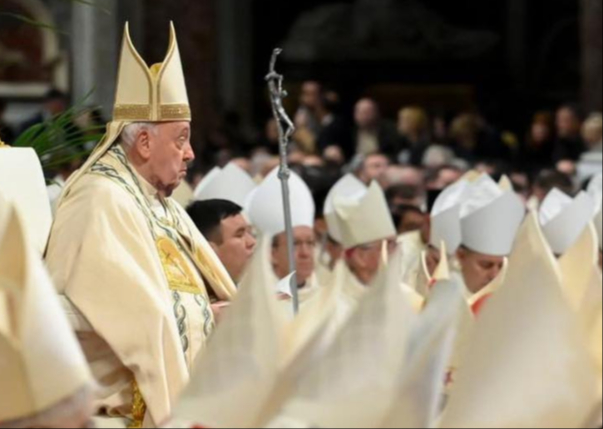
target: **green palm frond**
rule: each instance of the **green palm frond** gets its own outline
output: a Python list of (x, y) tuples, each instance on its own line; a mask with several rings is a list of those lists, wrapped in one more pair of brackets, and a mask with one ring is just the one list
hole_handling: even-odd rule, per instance
[[(45, 30), (53, 31), (55, 33), (67, 36), (70, 34), (62, 30), (58, 27), (47, 23), (36, 20), (24, 15), (15, 13), (4, 12), (0, 12), (0, 16), (6, 16), (12, 18), (28, 25), (36, 27)], [(104, 13), (111, 16), (111, 11), (105, 7), (99, 4), (99, 0), (64, 0), (72, 3), (76, 3), (95, 8)]]
[(50, 24), (35, 20), (23, 15), (19, 14), (12, 13), (6, 12), (0, 12), (0, 16), (6, 16), (14, 19), (24, 23), (41, 29), (48, 30), (64, 35), (69, 34)]
[(48, 169), (69, 161), (86, 157), (90, 154), (86, 149), (89, 143), (96, 143), (102, 139), (105, 130), (105, 126), (95, 125), (82, 129), (75, 125), (75, 121), (80, 117), (90, 113), (96, 108), (84, 107), (84, 103), (90, 97), (91, 92), (81, 101), (63, 113), (43, 123), (32, 126), (24, 132), (12, 143), (12, 147), (30, 147), (35, 150), (44, 167)]

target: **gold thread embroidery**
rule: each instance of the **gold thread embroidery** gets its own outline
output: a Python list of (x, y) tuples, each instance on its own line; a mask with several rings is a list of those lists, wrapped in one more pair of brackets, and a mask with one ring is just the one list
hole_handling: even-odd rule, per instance
[[(124, 104), (114, 106), (114, 121), (151, 121), (152, 109), (150, 105), (135, 105)], [(166, 105), (160, 106), (159, 119), (161, 121), (178, 120), (190, 120), (192, 116), (190, 106), (183, 104), (177, 104), (173, 105)]]
[(5, 143), (0, 139), (0, 148), (10, 148), (10, 146), (9, 145)]
[(160, 120), (190, 120), (192, 116), (190, 106), (183, 104), (177, 104), (173, 105), (164, 105), (160, 106)]
[(139, 105), (123, 104), (121, 105), (115, 105), (114, 110), (114, 121), (151, 121), (151, 107), (148, 105)]
[(201, 294), (202, 290), (195, 280), (195, 277), (190, 267), (174, 242), (167, 238), (161, 238), (157, 240), (157, 246), (162, 264), (169, 284), (170, 290), (175, 291), (192, 294)]
[(127, 427), (133, 429), (139, 429), (143, 427), (145, 417), (147, 409), (147, 407), (141, 392), (138, 385), (136, 381), (133, 381), (133, 392), (132, 415), (133, 419), (132, 424)]

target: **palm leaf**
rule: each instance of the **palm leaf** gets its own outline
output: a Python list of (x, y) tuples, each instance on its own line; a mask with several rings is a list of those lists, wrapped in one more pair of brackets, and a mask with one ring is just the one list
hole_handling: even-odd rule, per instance
[(22, 22), (28, 25), (43, 29), (48, 30), (64, 35), (68, 35), (69, 34), (61, 30), (57, 27), (50, 24), (44, 23), (40, 21), (35, 20), (23, 15), (19, 14), (12, 13), (6, 12), (0, 12), (0, 15), (7, 16)]
[(96, 125), (81, 129), (74, 124), (76, 119), (89, 113), (95, 108), (86, 107), (82, 106), (92, 93), (91, 92), (71, 108), (43, 123), (34, 125), (23, 133), (12, 143), (12, 147), (29, 147), (35, 150), (45, 169), (52, 168), (61, 163), (90, 155), (83, 148), (87, 143), (100, 141), (104, 133), (104, 126)]
[(78, 3), (84, 5), (96, 8), (108, 15), (112, 14), (111, 13), (110, 10), (98, 4), (98, 1), (90, 0), (66, 0), (74, 3)]
[[(24, 23), (28, 25), (36, 27), (44, 30), (48, 30), (62, 35), (69, 36), (69, 33), (62, 30), (58, 27), (47, 23), (36, 20), (24, 15), (15, 13), (4, 12), (0, 12), (0, 16), (6, 16), (14, 19)], [(105, 7), (98, 4), (98, 0), (64, 0), (74, 3), (76, 3), (95, 8), (108, 15), (111, 15), (111, 11)]]

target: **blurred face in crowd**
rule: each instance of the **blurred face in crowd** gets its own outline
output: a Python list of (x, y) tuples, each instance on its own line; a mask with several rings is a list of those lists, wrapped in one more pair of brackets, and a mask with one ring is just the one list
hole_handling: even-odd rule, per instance
[(278, 145), (279, 141), (279, 131), (277, 123), (275, 119), (270, 119), (266, 124), (265, 132), (267, 141), (272, 144), (277, 145)]
[(191, 135), (190, 123), (184, 121), (155, 124), (134, 129), (138, 132), (131, 139), (131, 144), (126, 143), (129, 158), (140, 174), (164, 196), (168, 198), (186, 177), (188, 166), (195, 158), (190, 139)]
[(251, 162), (248, 158), (244, 158), (240, 157), (242, 158), (236, 158), (231, 161), (234, 165), (238, 165), (237, 166), (251, 175), (252, 173), (252, 166)]
[(373, 100), (369, 99), (362, 99), (356, 104), (355, 109), (355, 123), (358, 128), (363, 130), (376, 128), (378, 125), (380, 115), (378, 106)]
[(346, 256), (346, 261), (350, 269), (361, 283), (368, 286), (375, 278), (381, 265), (384, 243), (386, 243), (388, 252), (390, 256), (396, 251), (397, 247), (396, 237), (391, 237), (390, 239), (356, 247), (345, 252)]
[(290, 164), (292, 164), (303, 165), (305, 160), (305, 153), (300, 150), (292, 150), (289, 154), (288, 159)]
[(428, 272), (430, 276), (434, 276), (436, 270), (441, 260), (441, 254), (440, 250), (430, 245), (426, 253), (426, 264)]
[(422, 241), (425, 243), (429, 242), (430, 227), (429, 216), (424, 214), (417, 210), (418, 211), (406, 211), (402, 217), (401, 222), (398, 229), (400, 234), (403, 234), (417, 231), (421, 232)]
[(341, 147), (337, 146), (330, 146), (325, 149), (323, 156), (324, 160), (331, 163), (334, 165), (344, 166), (345, 162), (345, 156)]
[(570, 160), (562, 160), (557, 163), (557, 171), (558, 171), (570, 177), (575, 177), (577, 174), (577, 167), (576, 163)]
[[(313, 274), (315, 269), (315, 258), (316, 240), (314, 231), (311, 227), (302, 226), (294, 228), (295, 257), (296, 259), (298, 285), (304, 286)], [(272, 263), (275, 274), (281, 279), (286, 278), (290, 273), (286, 233), (283, 233), (276, 236), (273, 241), (272, 256)]]
[(426, 131), (428, 127), (428, 122), (427, 115), (423, 109), (413, 107), (405, 108), (400, 111), (398, 117), (398, 130), (400, 134), (411, 137), (415, 137)]
[(44, 107), (46, 111), (52, 116), (56, 116), (64, 113), (67, 108), (67, 101), (62, 98), (58, 97), (56, 98), (52, 98), (45, 102)]
[(463, 176), (463, 172), (455, 169), (448, 168), (444, 168), (439, 172), (437, 184), (439, 189), (444, 189), (452, 185), (460, 180)]
[(320, 107), (321, 103), (321, 93), (322, 91), (321, 86), (318, 82), (310, 81), (303, 84), (300, 99), (300, 104), (311, 111), (314, 111)]
[(546, 123), (542, 122), (536, 122), (532, 124), (531, 133), (531, 143), (537, 146), (547, 142), (552, 138), (552, 133), (549, 127)]
[(467, 287), (470, 292), (474, 294), (479, 292), (495, 280), (500, 274), (504, 266), (505, 258), (481, 254), (462, 247), (457, 252), (457, 258), (461, 266), (464, 279)]
[(527, 203), (529, 199), (530, 195), (530, 190), (531, 186), (530, 179), (527, 173), (517, 172), (511, 174), (510, 178), (513, 185), (516, 191), (523, 201)]
[(582, 136), (585, 141), (590, 149), (593, 149), (597, 147), (600, 147), (603, 142), (603, 116), (600, 114), (593, 114), (584, 124), (582, 132)]
[(373, 181), (378, 180), (385, 174), (387, 170), (390, 165), (390, 161), (386, 156), (380, 154), (367, 156), (362, 169), (359, 175), (359, 179), (363, 182), (368, 185)]
[(423, 187), (425, 179), (423, 171), (415, 167), (405, 166), (391, 165), (386, 170), (379, 181), (383, 189), (386, 189), (392, 186), (399, 185), (409, 185), (419, 187)]
[(579, 135), (581, 126), (581, 122), (579, 117), (572, 109), (567, 107), (563, 107), (557, 111), (556, 122), (557, 132), (559, 137), (566, 138), (570, 138)]
[(256, 240), (252, 232), (252, 228), (242, 214), (237, 215), (221, 220), (220, 233), (208, 238), (212, 247), (235, 283), (240, 282), (243, 274), (254, 253), (256, 245)]

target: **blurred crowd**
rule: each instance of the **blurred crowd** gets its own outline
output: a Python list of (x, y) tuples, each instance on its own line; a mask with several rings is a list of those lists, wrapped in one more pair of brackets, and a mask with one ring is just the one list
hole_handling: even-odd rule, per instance
[[(430, 209), (431, 191), (442, 190), (472, 168), (497, 178), (505, 174), (510, 177), (517, 192), (528, 200), (532, 198), (541, 201), (551, 188), (557, 187), (571, 194), (584, 187), (588, 180), (603, 168), (603, 115), (599, 112), (583, 112), (578, 105), (570, 103), (534, 113), (533, 118), (526, 118), (526, 131), (519, 133), (493, 127), (479, 111), (458, 112), (448, 117), (435, 114), (420, 106), (401, 106), (396, 120), (383, 117), (378, 100), (361, 97), (350, 112), (343, 111), (339, 95), (319, 82), (309, 81), (302, 84), (296, 111), (291, 112), (296, 128), (289, 154), (289, 163), (306, 181), (314, 192), (318, 205), (335, 182), (346, 173), (353, 172), (366, 183), (377, 179), (386, 191), (394, 214), (408, 214), (411, 207), (424, 211)], [(267, 119), (260, 132), (248, 131), (235, 114), (226, 114), (218, 127), (198, 138), (197, 159), (189, 170), (188, 181), (194, 189), (206, 173), (216, 166), (223, 167), (233, 161), (255, 177), (263, 177), (278, 164), (279, 134), (275, 119)], [(3, 120), (7, 104), (0, 99), (0, 137), (8, 144), (31, 127), (57, 117), (68, 110), (68, 96), (54, 90), (49, 92), (40, 112), (35, 117), (27, 118), (18, 127), (10, 127)], [(88, 111), (74, 118), (70, 127), (84, 132), (105, 123), (98, 111)], [(71, 160), (65, 164), (55, 164), (47, 174), (47, 178), (62, 182), (82, 163)]]

